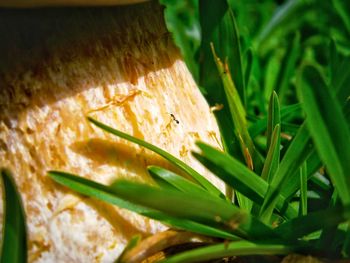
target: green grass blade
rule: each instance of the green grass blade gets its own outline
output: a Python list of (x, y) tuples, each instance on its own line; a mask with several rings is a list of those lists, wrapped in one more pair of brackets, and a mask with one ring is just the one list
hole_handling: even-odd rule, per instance
[(269, 183), (273, 180), (273, 176), (277, 170), (279, 165), (280, 153), (280, 126), (281, 125), (277, 124), (274, 129), (271, 138), (272, 136), (267, 156), (264, 165), (261, 177), (263, 179)]
[[(267, 124), (267, 150), (270, 147), (272, 134), (276, 126), (277, 125), (281, 125), (280, 109), (278, 97), (275, 91), (272, 92), (269, 103), (268, 117)], [(280, 134), (278, 134), (278, 138), (280, 138)]]
[(14, 181), (10, 173), (6, 170), (2, 169), (1, 172), (1, 176), (3, 191), (3, 200), (4, 208), (2, 241), (1, 256), (0, 263), (18, 263), (27, 262), (27, 240), (25, 220), (25, 216), (23, 207), (22, 202)]
[(284, 103), (286, 100), (286, 96), (290, 85), (291, 79), (295, 76), (296, 66), (297, 61), (300, 54), (300, 36), (299, 32), (297, 32), (294, 37), (292, 41), (290, 41), (289, 45), (288, 45), (286, 53), (281, 63), (280, 68), (281, 66), (281, 71), (279, 75), (278, 76), (276, 83), (276, 89), (281, 103)]
[(223, 64), (219, 57), (217, 57), (213, 45), (212, 46), (212, 50), (216, 65), (222, 80), (228, 103), (232, 119), (235, 124), (235, 129), (236, 135), (240, 140), (242, 155), (243, 155), (248, 166), (253, 170), (255, 165), (261, 165), (261, 160), (259, 160), (259, 155), (255, 148), (252, 140), (249, 134), (247, 127), (246, 114), (245, 110), (234, 83), (229, 72), (227, 64)]
[[(280, 113), (280, 117), (282, 121), (286, 121), (290, 118), (294, 116), (295, 114), (299, 113), (301, 109), (301, 105), (298, 103), (299, 104), (295, 104), (287, 106), (281, 108)], [(267, 122), (267, 117), (260, 119), (254, 123), (249, 127), (249, 133), (251, 136), (253, 138), (265, 131), (267, 129), (267, 125), (268, 121)]]
[(329, 171), (330, 177), (338, 192), (340, 198), (343, 204), (350, 204), (350, 177), (347, 175), (350, 170), (350, 147), (346, 147), (350, 144), (350, 134), (349, 127), (340, 105), (333, 92), (325, 84), (319, 72), (312, 66), (307, 65), (302, 67), (298, 76), (298, 82), (297, 89), (300, 100), (303, 102), (303, 108), (307, 115), (307, 124), (312, 138), (319, 155)]
[(50, 171), (48, 174), (53, 180), (81, 194), (91, 197), (116, 205), (121, 208), (127, 209), (142, 215), (162, 222), (177, 228), (205, 235), (233, 240), (238, 238), (236, 236), (229, 232), (205, 225), (189, 220), (170, 216), (156, 210), (137, 205), (125, 200), (118, 196), (112, 188), (95, 182), (78, 176), (67, 173), (55, 171)]
[(347, 229), (345, 234), (345, 238), (341, 253), (344, 258), (349, 258), (350, 256), (350, 223), (348, 223)]
[(259, 35), (257, 41), (258, 46), (260, 49), (263, 48), (264, 43), (270, 38), (277, 29), (282, 27), (285, 23), (289, 21), (292, 16), (296, 14), (296, 12), (300, 11), (300, 6), (301, 8), (304, 4), (305, 6), (306, 1), (296, 0), (288, 0), (276, 10), (268, 24), (264, 27), (262, 31)]
[(350, 205), (345, 207), (339, 207), (331, 208), (324, 210), (310, 213), (307, 215), (298, 217), (291, 220), (287, 221), (276, 228), (274, 230), (276, 233), (287, 240), (293, 241), (306, 235), (321, 229), (339, 225), (340, 223), (345, 222), (350, 219)]
[(349, 34), (350, 34), (350, 9), (349, 4), (343, 1), (339, 0), (332, 0), (332, 3), (334, 7), (342, 21)]
[(272, 234), (271, 229), (261, 223), (253, 218), (246, 212), (223, 200), (200, 194), (190, 194), (183, 192), (175, 191), (171, 189), (161, 189), (142, 184), (135, 183), (124, 181), (119, 181), (113, 185), (114, 192), (119, 196), (132, 202), (158, 210), (175, 217), (182, 218), (213, 226), (221, 225), (224, 227), (232, 229), (233, 233), (243, 237), (247, 237), (262, 238)]
[(350, 94), (349, 90), (350, 80), (350, 56), (345, 56), (341, 54), (337, 49), (336, 44), (333, 39), (330, 44), (330, 73), (331, 85), (336, 92), (338, 100), (342, 106), (345, 104), (348, 99)]
[(172, 155), (156, 146), (137, 138), (122, 132), (104, 124), (88, 116), (88, 120), (95, 125), (100, 128), (107, 132), (127, 140), (144, 147), (158, 154), (185, 172), (190, 176), (197, 182), (213, 194), (218, 196), (222, 196), (222, 193), (204, 177), (185, 163)]
[(292, 247), (280, 244), (263, 244), (255, 243), (247, 241), (238, 241), (236, 242), (232, 242), (228, 244), (220, 244), (208, 246), (202, 248), (194, 249), (184, 252), (175, 255), (162, 261), (162, 263), (194, 262), (205, 262), (209, 260), (219, 259), (227, 257), (239, 256), (256, 255), (283, 255), (288, 254), (294, 251), (294, 248)]
[(249, 81), (252, 73), (253, 63), (254, 57), (252, 49), (250, 47), (246, 53), (246, 61), (245, 74), (245, 84), (248, 88)]
[[(330, 256), (333, 252), (329, 245), (336, 243), (333, 241), (335, 241), (338, 229), (338, 225), (336, 225), (329, 227), (325, 227), (323, 228), (319, 239), (317, 242), (317, 248), (321, 251), (326, 251), (326, 255)], [(333, 208), (339, 205), (339, 200), (337, 192), (334, 190), (330, 201), (329, 208)]]
[(68, 173), (57, 171), (49, 171), (48, 174), (54, 181), (71, 189), (78, 193), (104, 201), (112, 204), (122, 208), (126, 208), (137, 213), (142, 214), (149, 212), (153, 212), (153, 210), (140, 206), (134, 204), (116, 196), (112, 189), (107, 186), (84, 178), (79, 176)]
[[(208, 145), (201, 143), (196, 143), (203, 153), (199, 154), (194, 152), (193, 155), (205, 166), (223, 181), (232, 186), (238, 191), (259, 205), (263, 204), (264, 197), (268, 188), (268, 183), (241, 163), (230, 156)], [(277, 210), (281, 212), (287, 218), (292, 218), (297, 216), (297, 211), (285, 202), (284, 196), (278, 195)]]
[(306, 215), (307, 213), (307, 179), (308, 181), (307, 174), (307, 166), (306, 162), (305, 162), (300, 169), (300, 186), (301, 184), (300, 191), (300, 210), (299, 214), (302, 215)]
[[(236, 88), (243, 105), (245, 105), (245, 86), (240, 46), (239, 35), (234, 15), (226, 0), (217, 0), (214, 7), (211, 0), (203, 0), (199, 2), (200, 18), (200, 22), (202, 30), (202, 39), (203, 37), (202, 50), (209, 55), (210, 53), (210, 49), (209, 45), (211, 42), (215, 46), (220, 57), (225, 57), (230, 68), (229, 69), (230, 74), (234, 80)], [(208, 60), (213, 57), (207, 56)]]
[(202, 195), (211, 194), (196, 184), (195, 184), (184, 178), (183, 177), (163, 168), (156, 166), (150, 166), (147, 168), (153, 179), (154, 179), (158, 182), (164, 181), (179, 190), (183, 192), (199, 194), (204, 194)]
[(269, 186), (268, 190), (265, 197), (264, 202), (261, 209), (263, 218), (264, 217), (267, 222), (272, 214), (274, 208), (278, 201), (279, 194), (287, 183), (299, 168), (307, 159), (310, 155), (313, 149), (308, 131), (304, 123), (300, 128), (299, 131), (288, 148), (280, 164), (273, 180)]
[[(295, 171), (297, 172), (292, 176), (290, 178), (288, 181), (288, 184), (284, 184), (286, 185), (281, 190), (281, 194), (287, 198), (288, 199), (293, 196), (298, 189), (300, 189), (300, 182), (298, 174), (299, 171)], [(309, 179), (321, 168), (322, 164), (322, 163), (315, 149), (313, 149), (310, 154), (310, 155), (307, 159), (307, 178)]]

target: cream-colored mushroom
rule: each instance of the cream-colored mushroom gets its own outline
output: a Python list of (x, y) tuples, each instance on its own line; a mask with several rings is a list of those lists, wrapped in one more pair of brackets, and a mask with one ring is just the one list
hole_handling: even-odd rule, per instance
[(217, 146), (220, 140), (217, 126), (208, 106), (197, 87), (164, 25), (161, 6), (148, 2), (137, 5), (90, 9), (48, 9), (0, 10), (0, 122), (0, 165), (11, 169), (24, 202), (29, 234), (29, 252), (30, 262), (111, 262), (120, 254), (126, 243), (134, 234), (140, 233), (145, 236), (165, 228), (165, 226), (132, 213), (92, 199), (82, 197), (54, 183), (47, 175), (47, 171), (53, 169), (71, 172), (99, 182), (107, 184), (117, 178), (126, 178), (137, 181), (150, 182), (150, 178), (146, 171), (146, 165), (155, 164), (171, 169), (175, 169), (160, 157), (129, 142), (112, 136), (89, 124), (85, 117), (89, 115), (111, 126), (152, 143), (168, 151), (200, 171), (222, 190), (223, 186), (219, 180), (207, 172), (190, 154), (196, 140), (202, 140)]

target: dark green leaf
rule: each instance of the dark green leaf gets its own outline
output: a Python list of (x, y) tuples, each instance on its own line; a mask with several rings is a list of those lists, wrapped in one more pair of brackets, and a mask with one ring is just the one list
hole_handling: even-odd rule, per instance
[(177, 189), (184, 192), (191, 193), (202, 194), (204, 195), (211, 194), (199, 186), (180, 176), (170, 171), (160, 167), (154, 166), (150, 166), (149, 165), (148, 170), (153, 179), (154, 179), (158, 182), (160, 181), (164, 181), (171, 185)]
[(78, 176), (62, 172), (52, 171), (48, 175), (55, 181), (81, 194), (101, 200), (135, 212), (170, 225), (177, 228), (194, 232), (201, 234), (215, 237), (219, 237), (232, 240), (237, 238), (236, 236), (226, 231), (218, 229), (195, 222), (190, 220), (173, 217), (153, 209), (140, 206), (132, 203), (121, 198), (112, 188)]
[[(267, 128), (267, 117), (260, 119), (253, 124), (249, 127), (249, 132), (252, 138), (254, 138), (258, 135), (265, 131)], [(289, 106), (282, 107), (280, 113), (280, 117), (282, 121), (286, 121), (296, 113), (299, 113), (300, 109), (301, 111), (301, 106), (298, 102), (298, 104), (289, 105)]]
[(311, 135), (318, 153), (328, 169), (331, 179), (339, 194), (339, 196), (343, 204), (350, 204), (350, 177), (347, 175), (350, 170), (350, 147), (346, 147), (350, 144), (350, 133), (349, 128), (341, 107), (333, 92), (325, 84), (319, 72), (312, 66), (306, 65), (302, 67), (298, 76), (298, 95), (303, 103), (303, 107), (307, 115), (307, 124)]
[(301, 184), (300, 191), (300, 205), (299, 214), (304, 215), (308, 214), (307, 213), (307, 179), (308, 181), (307, 174), (307, 165), (305, 162), (300, 169), (300, 186)]
[(277, 124), (274, 129), (272, 135), (271, 143), (269, 147), (268, 153), (266, 158), (261, 176), (261, 178), (265, 180), (270, 184), (272, 180), (274, 175), (277, 170), (279, 165), (280, 153), (280, 126), (281, 125)]
[(332, 0), (333, 5), (339, 15), (345, 26), (345, 27), (350, 35), (350, 8), (349, 4), (342, 0)]
[[(267, 182), (232, 157), (209, 146), (202, 143), (196, 143), (202, 151), (202, 154), (194, 153), (193, 154), (198, 160), (217, 176), (225, 182), (235, 188), (239, 192), (243, 194), (254, 202), (260, 205), (263, 203), (264, 197), (268, 188)], [(284, 196), (278, 195), (277, 210), (281, 212), (286, 218), (292, 218), (297, 216), (296, 210), (286, 203)]]
[[(264, 200), (261, 210), (265, 214), (264, 217), (266, 220), (271, 217), (273, 210), (275, 206), (278, 201), (278, 197), (280, 193), (284, 187), (291, 179), (299, 169), (299, 168), (306, 160), (312, 151), (313, 149), (308, 131), (304, 123), (300, 128), (299, 131), (288, 148), (269, 187)], [(297, 179), (299, 182), (299, 177)]]
[[(280, 112), (279, 102), (277, 94), (273, 91), (273, 93), (271, 95), (269, 103), (268, 117), (267, 124), (267, 149), (269, 149), (271, 142), (272, 133), (277, 125), (281, 125), (281, 121)], [(278, 134), (278, 139), (280, 138), (280, 134)], [(279, 142), (278, 145), (280, 144)]]
[(185, 172), (189, 175), (196, 181), (213, 194), (218, 196), (222, 196), (222, 193), (204, 177), (201, 175), (188, 165), (182, 161), (165, 151), (156, 146), (153, 145), (147, 142), (117, 130), (110, 127), (88, 116), (88, 120), (95, 125), (100, 128), (107, 132), (127, 140), (144, 147), (158, 154)]
[[(245, 104), (245, 87), (241, 54), (238, 30), (236, 24), (235, 17), (226, 0), (217, 0), (214, 7), (211, 0), (203, 0), (199, 2), (200, 18), (200, 22), (202, 30), (202, 37), (201, 56), (204, 56), (208, 59), (212, 60), (210, 46), (211, 42), (213, 44), (218, 54), (218, 56), (225, 59), (228, 65), (228, 69), (233, 80), (241, 101)], [(203, 63), (208, 65), (201, 65), (203, 69), (201, 75), (202, 78), (206, 78), (205, 73), (209, 68), (204, 68), (210, 66), (210, 63)], [(220, 79), (217, 77), (216, 83), (220, 84)], [(200, 86), (206, 82), (200, 82)]]
[(324, 210), (310, 213), (305, 216), (301, 216), (285, 222), (278, 227), (274, 230), (277, 234), (286, 239), (291, 240), (295, 240), (304, 236), (311, 233), (326, 227), (330, 227), (335, 226), (350, 219), (350, 205), (345, 207), (341, 207), (331, 208)]
[(206, 195), (182, 192), (176, 191), (172, 189), (161, 189), (141, 184), (133, 183), (125, 181), (118, 181), (113, 185), (113, 189), (117, 195), (132, 202), (161, 211), (172, 216), (180, 218), (184, 218), (213, 226), (221, 225), (231, 229), (236, 234), (243, 237), (250, 237), (261, 238), (271, 234), (271, 230), (269, 228), (253, 218), (245, 211), (238, 208), (224, 200), (216, 198)]
[(255, 243), (247, 241), (238, 241), (226, 244), (224, 243), (191, 250), (177, 254), (174, 256), (164, 260), (163, 263), (194, 262), (202, 262), (215, 259), (220, 259), (228, 257), (238, 256), (255, 255), (281, 255), (288, 254), (295, 250), (293, 247), (288, 246), (280, 244), (263, 244)]
[(300, 36), (299, 32), (297, 32), (294, 37), (294, 38), (290, 43), (287, 48), (286, 54), (285, 55), (280, 65), (281, 69), (281, 71), (277, 79), (276, 84), (276, 90), (280, 99), (281, 103), (285, 102), (286, 100), (286, 96), (292, 77), (295, 76), (296, 66), (297, 60), (300, 54)]
[(14, 181), (12, 177), (8, 171), (1, 169), (1, 176), (3, 191), (4, 216), (3, 221), (3, 235), (2, 240), (1, 259), (1, 263), (18, 263), (27, 262), (27, 241), (25, 220), (25, 216), (23, 207), (22, 202)]
[(338, 52), (336, 45), (333, 39), (330, 44), (330, 71), (331, 85), (337, 94), (338, 101), (339, 101), (341, 106), (345, 105), (345, 103), (348, 99), (350, 95), (349, 84), (350, 86), (350, 56), (344, 56)]

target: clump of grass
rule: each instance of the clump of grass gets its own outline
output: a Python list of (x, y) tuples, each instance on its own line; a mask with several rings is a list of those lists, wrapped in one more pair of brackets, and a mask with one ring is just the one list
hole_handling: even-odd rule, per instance
[[(219, 110), (214, 111), (221, 133), (223, 150), (197, 141), (200, 151), (192, 153), (195, 158), (226, 184), (228, 189), (233, 189), (235, 198), (224, 195), (198, 172), (180, 160), (158, 147), (117, 130), (89, 117), (91, 123), (107, 132), (142, 146), (160, 155), (188, 175), (187, 179), (161, 167), (151, 166), (147, 168), (155, 182), (155, 186), (119, 180), (108, 186), (97, 183), (72, 174), (59, 171), (50, 171), (49, 176), (57, 182), (81, 194), (102, 200), (159, 221), (177, 230), (159, 234), (142, 242), (139, 237), (132, 238), (118, 262), (126, 262), (143, 249), (148, 257), (175, 245), (188, 244), (194, 238), (199, 245), (190, 249), (180, 250), (170, 256), (162, 255), (164, 262), (190, 262), (250, 255), (285, 255), (293, 253), (308, 254), (321, 258), (336, 259), (349, 258), (350, 248), (350, 231), (349, 227), (350, 211), (350, 108), (349, 100), (350, 70), (349, 29), (350, 13), (343, 9), (341, 1), (331, 1), (320, 4), (316, 1), (286, 1), (269, 21), (262, 14), (276, 3), (272, 0), (258, 6), (258, 13), (262, 16), (261, 23), (248, 23), (250, 0), (244, 5), (233, 1), (219, 0), (214, 3), (209, 0), (170, 1), (161, 0), (165, 7), (165, 17), (167, 25), (183, 55), (185, 62), (210, 106), (222, 105)], [(319, 20), (331, 29), (328, 33), (316, 26)], [(328, 17), (318, 17), (326, 10), (330, 10)], [(301, 19), (298, 14), (302, 9), (306, 15)], [(246, 33), (240, 34), (237, 28), (242, 28)], [(323, 56), (327, 48), (329, 56)]]

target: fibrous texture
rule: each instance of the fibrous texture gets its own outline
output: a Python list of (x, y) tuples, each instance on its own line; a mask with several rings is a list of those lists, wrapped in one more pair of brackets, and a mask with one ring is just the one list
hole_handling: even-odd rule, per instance
[(174, 170), (172, 166), (155, 154), (121, 139), (114, 137), (91, 125), (86, 119), (87, 114), (115, 128), (152, 143), (168, 151), (200, 171), (222, 190), (222, 184), (195, 161), (190, 154), (196, 140), (202, 140), (219, 147), (219, 138), (217, 126), (207, 104), (201, 95), (164, 26), (161, 7), (153, 3), (110, 8), (78, 9), (0, 10), (0, 34), (2, 38), (0, 47), (0, 166), (9, 168), (12, 172), (24, 203), (29, 235), (29, 262), (112, 262), (121, 252), (127, 241), (138, 232), (145, 236), (165, 228), (165, 226), (132, 213), (90, 198), (80, 196), (54, 183), (47, 175), (48, 170), (61, 170), (77, 174), (102, 183), (107, 184), (118, 178), (124, 178), (147, 183), (152, 182), (146, 170), (147, 165), (158, 165)]

